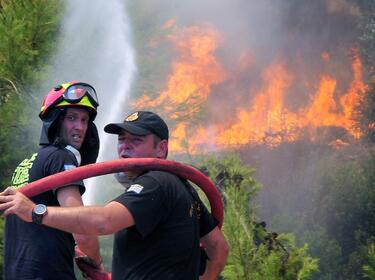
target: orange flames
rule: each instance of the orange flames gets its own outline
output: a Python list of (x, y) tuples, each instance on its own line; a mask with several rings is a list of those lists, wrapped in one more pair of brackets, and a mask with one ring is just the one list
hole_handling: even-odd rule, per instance
[[(247, 102), (243, 102), (235, 107), (231, 108), (232, 101), (238, 98), (232, 91), (226, 95), (225, 107), (216, 109), (219, 115), (213, 116), (207, 116), (207, 108), (216, 97), (212, 87), (220, 87), (223, 83), (234, 80), (239, 71), (246, 71), (251, 63), (249, 58), (245, 63), (240, 63), (240, 69), (231, 74), (225, 71), (215, 54), (221, 40), (218, 32), (210, 26), (200, 27), (195, 26), (187, 28), (179, 29), (175, 27), (173, 33), (167, 37), (178, 52), (178, 58), (172, 63), (172, 72), (168, 78), (166, 89), (158, 97), (153, 99), (148, 94), (139, 99), (133, 104), (135, 108), (154, 110), (161, 113), (168, 121), (171, 126), (170, 150), (177, 152), (202, 152), (215, 149), (224, 149), (253, 144), (263, 144), (273, 147), (278, 145), (282, 142), (291, 142), (309, 135), (310, 139), (314, 140), (314, 129), (321, 127), (339, 127), (345, 129), (352, 137), (357, 138), (361, 136), (361, 132), (354, 127), (355, 108), (363, 95), (366, 87), (362, 80), (361, 71), (361, 62), (358, 56), (353, 59), (352, 64), (353, 79), (348, 88), (345, 92), (339, 92), (337, 79), (332, 75), (322, 74), (315, 89), (310, 87), (305, 89), (310, 99), (298, 109), (291, 110), (286, 103), (287, 96), (296, 79), (297, 74), (286, 68), (285, 63), (279, 62), (264, 69), (257, 86), (247, 89)], [(327, 51), (321, 54), (321, 60), (326, 63), (331, 63), (330, 55)], [(175, 23), (171, 21), (164, 24), (169, 27)], [(224, 117), (228, 112), (232, 112), (229, 117)], [(336, 143), (344, 143), (340, 138)], [(210, 123), (206, 122), (210, 118)]]
[(200, 111), (200, 107), (204, 104), (211, 92), (212, 86), (223, 81), (224, 77), (224, 73), (222, 68), (217, 61), (213, 54), (218, 45), (219, 38), (217, 32), (209, 27), (202, 29), (195, 26), (177, 31), (167, 37), (175, 46), (179, 54), (179, 58), (172, 64), (173, 73), (169, 78), (167, 84), (167, 89), (160, 94), (158, 98), (152, 100), (149, 96), (145, 95), (133, 104), (135, 108), (163, 108), (163, 111), (173, 120), (177, 120), (183, 118), (190, 118)]

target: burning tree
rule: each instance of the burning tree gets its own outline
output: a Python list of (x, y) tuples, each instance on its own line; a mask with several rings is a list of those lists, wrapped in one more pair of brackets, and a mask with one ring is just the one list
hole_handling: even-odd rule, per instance
[[(352, 160), (341, 160), (346, 150), (356, 147), (368, 154), (367, 147), (362, 146), (361, 140), (373, 140), (375, 113), (374, 75), (375, 55), (375, 1), (367, 0), (266, 1), (236, 0), (204, 5), (195, 10), (190, 22), (188, 14), (190, 2), (178, 9), (161, 5), (159, 12), (165, 16), (150, 20), (150, 33), (155, 34), (155, 26), (162, 26), (158, 40), (153, 40), (152, 51), (157, 55), (149, 61), (158, 61), (160, 54), (158, 47), (170, 55), (163, 65), (169, 63), (169, 70), (160, 74), (160, 67), (156, 67), (154, 72), (146, 77), (157, 77), (147, 84), (159, 84), (160, 88), (153, 87), (137, 92), (134, 97), (138, 108), (155, 110), (162, 112), (171, 125), (171, 152), (196, 154), (214, 150), (218, 152), (238, 148), (243, 159), (246, 150), (251, 150), (252, 159), (258, 166), (261, 174), (262, 166), (258, 162), (265, 161), (263, 182), (268, 195), (275, 195), (274, 200), (267, 199), (283, 206), (278, 208), (265, 203), (260, 207), (271, 207), (270, 211), (283, 226), (282, 230), (293, 231), (301, 242), (299, 224), (315, 225), (317, 221), (311, 218), (314, 208), (321, 209), (323, 200), (300, 211), (311, 197), (298, 195), (307, 193), (313, 196), (321, 176), (316, 169), (322, 158), (335, 154), (338, 158), (325, 168), (334, 178), (320, 187), (324, 195), (331, 188), (340, 190), (343, 184), (348, 192), (344, 215), (354, 207), (352, 202), (355, 197), (348, 191), (362, 185), (355, 182), (363, 177), (349, 176), (359, 170), (357, 165), (336, 173), (335, 166)], [(320, 273), (315, 275), (315, 279), (360, 279), (360, 266), (349, 266), (348, 259), (356, 262), (358, 255), (349, 250), (341, 250), (341, 245), (348, 243), (338, 238), (335, 230), (332, 235), (326, 233), (327, 229), (314, 227), (316, 244), (310, 242), (311, 252), (321, 258)], [(335, 198), (337, 192), (331, 191), (328, 196), (330, 209), (323, 214), (335, 217), (339, 205)], [(369, 197), (363, 205), (371, 205), (370, 187), (364, 192), (355, 190), (355, 194)], [(269, 160), (262, 158), (262, 150), (274, 154)], [(373, 217), (372, 211), (359, 211), (364, 217)], [(154, 12), (157, 7), (150, 9), (148, 2), (142, 12)], [(347, 223), (351, 228), (356, 227), (356, 221), (350, 219)], [(209, 17), (212, 6), (219, 17)], [(144, 28), (147, 18), (143, 17), (138, 25)], [(369, 230), (370, 224), (360, 224), (360, 229)], [(296, 215), (285, 214), (285, 208), (295, 211)], [(149, 39), (145, 36), (141, 46), (147, 46)], [(353, 250), (361, 248), (359, 244), (351, 244)], [(149, 99), (141, 98), (145, 90)], [(145, 85), (143, 76), (138, 84)], [(342, 175), (346, 175), (344, 180), (337, 180)], [(339, 225), (347, 221), (339, 220)], [(272, 161), (281, 163), (272, 165)], [(164, 86), (160, 81), (166, 81)]]
[[(319, 129), (326, 127), (336, 127), (345, 130), (345, 137), (339, 140), (352, 142), (362, 136), (363, 132), (357, 124), (357, 109), (363, 102), (364, 95), (368, 87), (363, 80), (363, 66), (357, 47), (346, 50), (345, 55), (324, 51), (314, 59), (319, 61), (318, 69), (303, 69), (311, 74), (306, 79), (296, 66), (292, 66), (305, 58), (293, 58), (291, 62), (283, 58), (276, 58), (267, 65), (257, 65), (253, 54), (248, 49), (248, 55), (243, 54), (237, 69), (228, 69), (223, 65), (222, 58), (216, 54), (222, 46), (223, 36), (213, 25), (204, 24), (187, 27), (179, 27), (173, 22), (168, 21), (168, 32), (165, 37), (177, 56), (171, 63), (171, 73), (167, 76), (166, 89), (161, 92), (149, 92), (137, 99), (132, 104), (134, 108), (162, 111), (165, 118), (169, 120), (174, 127), (171, 137), (171, 151), (181, 153), (185, 152), (192, 153), (240, 147), (246, 145), (257, 145), (261, 144), (275, 147), (285, 142), (294, 142), (306, 137), (310, 141), (320, 141)], [(340, 69), (337, 61), (342, 55), (345, 60), (345, 67)], [(252, 83), (244, 83), (248, 78)]]

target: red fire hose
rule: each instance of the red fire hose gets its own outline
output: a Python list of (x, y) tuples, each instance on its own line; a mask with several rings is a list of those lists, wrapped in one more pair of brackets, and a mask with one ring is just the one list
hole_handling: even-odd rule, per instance
[[(32, 197), (43, 192), (84, 179), (101, 175), (125, 171), (132, 171), (155, 170), (168, 171), (192, 182), (202, 189), (209, 201), (213, 217), (219, 221), (219, 228), (223, 223), (223, 205), (220, 194), (211, 180), (198, 170), (190, 166), (178, 162), (161, 159), (149, 158), (129, 158), (97, 163), (84, 166), (52, 175), (33, 182), (19, 189), (19, 191), (29, 197)], [(111, 280), (111, 273), (99, 273), (92, 269), (84, 270), (93, 280)]]
[(223, 221), (223, 205), (220, 194), (215, 186), (209, 178), (195, 168), (178, 162), (163, 159), (149, 158), (128, 158), (97, 163), (84, 166), (52, 175), (33, 182), (19, 189), (24, 194), (29, 197), (31, 197), (46, 191), (84, 179), (101, 175), (125, 171), (134, 171), (153, 170), (168, 171), (192, 182), (202, 189), (209, 201), (213, 217), (219, 221), (219, 225), (221, 228)]

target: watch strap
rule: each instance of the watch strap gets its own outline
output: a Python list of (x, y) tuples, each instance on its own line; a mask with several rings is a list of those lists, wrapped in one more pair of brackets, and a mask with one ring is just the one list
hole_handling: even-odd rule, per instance
[[(41, 225), (44, 217), (46, 215), (47, 211), (43, 211), (45, 212), (41, 214), (39, 214), (35, 212), (35, 207), (32, 211), (32, 222), (36, 224)], [(46, 207), (45, 204), (44, 207)]]

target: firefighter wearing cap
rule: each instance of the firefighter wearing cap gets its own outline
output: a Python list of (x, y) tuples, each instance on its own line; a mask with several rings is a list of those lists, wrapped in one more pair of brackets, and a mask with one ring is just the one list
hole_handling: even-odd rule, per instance
[[(130, 177), (125, 193), (112, 200), (127, 209), (130, 213), (134, 222), (134, 226), (120, 230), (115, 233), (113, 250), (112, 275), (113, 279), (198, 279), (205, 271), (209, 280), (216, 278), (225, 264), (227, 245), (224, 238), (217, 226), (218, 222), (213, 218), (204, 205), (193, 187), (186, 181), (169, 172), (161, 171), (148, 171), (143, 173), (135, 172), (127, 172), (123, 175)], [(157, 114), (147, 111), (137, 111), (126, 117), (122, 123), (111, 123), (104, 127), (105, 132), (118, 135), (118, 154), (120, 158), (129, 158), (150, 157), (167, 158), (169, 132), (167, 124)], [(206, 272), (207, 252), (198, 246), (203, 239), (209, 249), (208, 254), (213, 261), (217, 261), (214, 265), (210, 264)]]
[[(50, 175), (83, 165), (95, 162), (98, 154), (99, 146), (99, 140), (96, 127), (93, 122), (97, 113), (98, 102), (95, 90), (90, 84), (70, 82), (58, 86), (50, 91), (44, 100), (39, 116), (43, 123), (40, 139), (41, 148), (30, 157), (22, 161), (15, 170), (12, 179), (12, 186), (16, 189), (26, 184)], [(64, 280), (75, 278), (73, 263), (75, 242), (102, 270), (98, 238), (81, 235), (74, 235), (41, 225), (41, 220), (44, 214), (44, 206), (39, 206), (33, 212), (33, 223), (26, 223), (14, 215), (7, 217), (5, 232), (4, 279), (59, 279)], [(33, 203), (51, 206), (78, 206), (82, 205), (81, 195), (86, 191), (82, 180), (71, 185), (63, 187), (32, 197)]]

